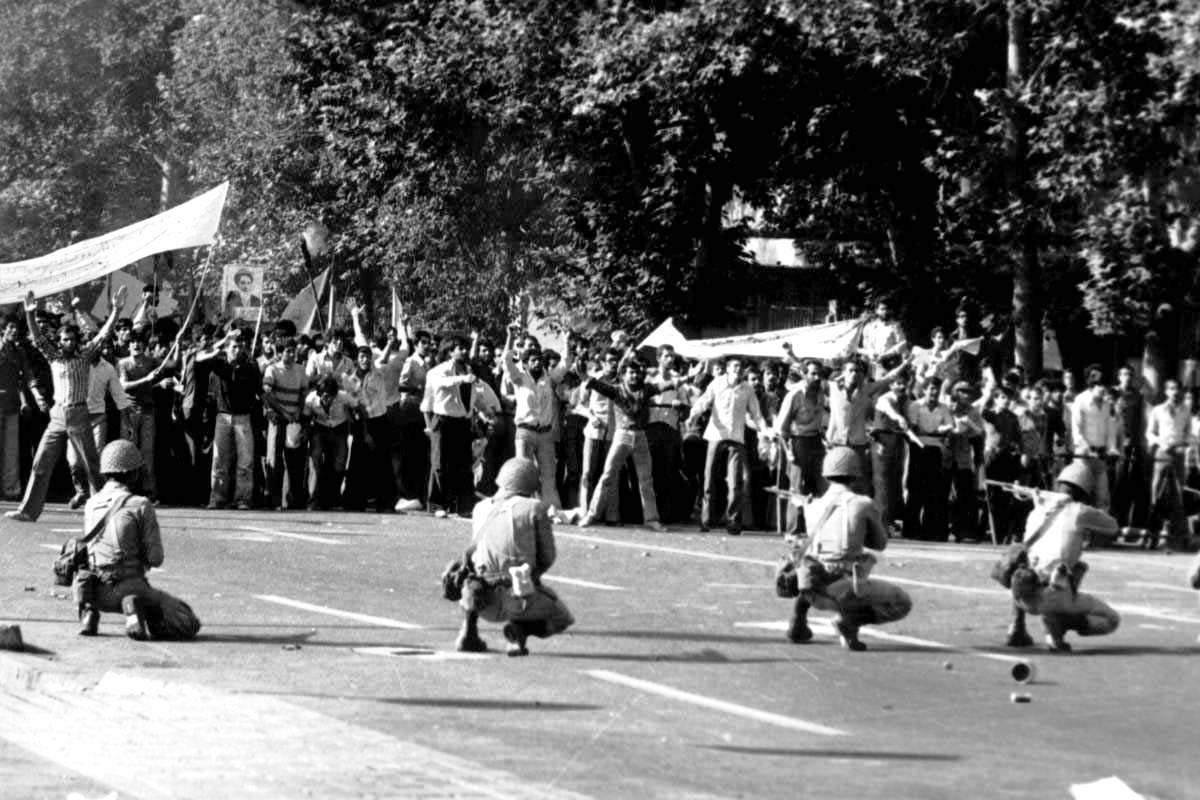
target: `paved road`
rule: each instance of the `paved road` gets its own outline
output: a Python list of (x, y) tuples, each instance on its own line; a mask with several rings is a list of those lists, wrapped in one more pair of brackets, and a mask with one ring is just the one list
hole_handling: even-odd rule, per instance
[[(1196, 796), (1200, 770), (1194, 751), (1200, 623), (1197, 595), (1184, 587), (1187, 557), (1117, 551), (1093, 552), (1087, 586), (1123, 611), (1123, 627), (1111, 638), (1080, 641), (1071, 657), (1033, 652), (1039, 675), (1028, 704), (1010, 703), (1012, 652), (998, 646), (1007, 618), (1004, 592), (986, 579), (994, 548), (894, 542), (877, 573), (903, 582), (917, 603), (911, 618), (867, 633), (868, 653), (842, 651), (818, 614), (815, 643), (795, 647), (781, 638), (789, 607), (771, 591), (772, 565), (782, 549), (776, 536), (605, 528), (559, 530), (560, 559), (550, 577), (580, 622), (570, 633), (547, 641), (531, 640), (532, 657), (462, 656), (451, 652), (459, 614), (439, 596), (438, 573), (468, 539), (466, 522), (432, 517), (160, 510), (168, 561), (150, 580), (190, 601), (205, 623), (197, 642), (136, 644), (122, 635), (118, 616), (106, 616), (98, 640), (77, 638), (68, 593), (51, 585), (49, 562), (59, 543), (79, 526), (80, 514), (52, 506), (35, 526), (0, 521), (0, 619), (20, 623), (27, 642), (47, 652), (0, 660), (0, 796), (8, 797), (181, 797), (771, 797), (786, 793), (872, 798), (1067, 797), (1069, 785), (1117, 775), (1140, 793), (1161, 798)], [(499, 631), (485, 626), (484, 636), (502, 651)]]

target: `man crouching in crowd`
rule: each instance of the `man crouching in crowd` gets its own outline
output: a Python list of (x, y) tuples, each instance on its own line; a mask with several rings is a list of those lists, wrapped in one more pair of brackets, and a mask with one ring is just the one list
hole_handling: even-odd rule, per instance
[(1094, 596), (1078, 591), (1088, 566), (1080, 560), (1086, 536), (1114, 536), (1119, 528), (1114, 518), (1091, 505), (1095, 484), (1094, 474), (1087, 463), (1077, 460), (1067, 465), (1056, 478), (1056, 492), (1040, 498), (1027, 519), (1023, 543), (1012, 546), (993, 570), (993, 578), (1011, 590), (1014, 599), (1013, 616), (1006, 643), (1013, 647), (1027, 647), (1034, 644), (1025, 627), (1025, 614), (1041, 614), (1047, 635), (1047, 643), (1052, 650), (1066, 652), (1072, 648), (1063, 640), (1066, 633), (1073, 630), (1084, 636), (1107, 635), (1119, 626), (1119, 616), (1115, 610)]
[(542, 584), (541, 577), (554, 563), (556, 556), (555, 542), (546, 504), (534, 498), (540, 487), (539, 469), (531, 459), (511, 458), (501, 468), (497, 477), (498, 490), (494, 497), (476, 504), (473, 513), (473, 539), (466, 556), (475, 574), (464, 583), (461, 604), (464, 611), (464, 623), (457, 641), (457, 650), (471, 652), (486, 651), (487, 645), (478, 635), (477, 622), (480, 617), (491, 622), (504, 622), (503, 634), (509, 643), (508, 656), (528, 656), (527, 636), (543, 638), (562, 632), (575, 622), (572, 614), (553, 591)]
[(81, 635), (96, 636), (101, 612), (123, 612), (126, 616), (126, 634), (135, 640), (158, 639), (192, 639), (198, 633), (201, 624), (187, 604), (163, 591), (151, 587), (146, 578), (147, 569), (163, 564), (164, 554), (154, 507), (148, 498), (140, 494), (144, 462), (138, 448), (126, 439), (108, 443), (100, 456), (99, 467), (105, 483), (100, 491), (87, 501), (84, 514), (84, 533), (100, 530), (87, 544), (88, 568), (77, 572), (73, 585), (73, 594), (79, 610)]
[(889, 540), (878, 509), (869, 497), (856, 493), (851, 487), (862, 478), (861, 460), (857, 452), (849, 447), (833, 447), (825, 456), (822, 466), (823, 477), (830, 483), (826, 492), (807, 506), (805, 512), (806, 525), (810, 535), (803, 552), (793, 555), (781, 578), (794, 570), (796, 580), (787, 588), (781, 580), (776, 587), (781, 596), (797, 598), (787, 635), (792, 643), (805, 643), (812, 639), (813, 633), (807, 623), (807, 614), (811, 606), (839, 613), (834, 623), (843, 646), (852, 651), (867, 650), (857, 635), (863, 624), (879, 624), (897, 621), (907, 616), (913, 604), (906, 592), (895, 585), (869, 577), (877, 559), (864, 548), (882, 551)]

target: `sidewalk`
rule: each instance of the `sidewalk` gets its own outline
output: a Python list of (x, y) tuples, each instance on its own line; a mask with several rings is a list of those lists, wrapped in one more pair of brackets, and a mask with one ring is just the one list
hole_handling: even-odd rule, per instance
[[(119, 792), (119, 798), (193, 798), (207, 800), (214, 797), (319, 798), (405, 797), (412, 798), (576, 798), (580, 796), (545, 785), (529, 785), (516, 776), (304, 708), (269, 695), (239, 694), (198, 685), (149, 679), (106, 667), (106, 662), (129, 655), (128, 648), (97, 648), (89, 664), (83, 650), (63, 641), (63, 633), (74, 628), (53, 623), (21, 623), (26, 643), (49, 650), (60, 647), (54, 656), (0, 651), (0, 739)], [(104, 637), (87, 643), (103, 645), (106, 638), (125, 646), (124, 637)], [(5, 789), (20, 793), (25, 787), (19, 780)]]

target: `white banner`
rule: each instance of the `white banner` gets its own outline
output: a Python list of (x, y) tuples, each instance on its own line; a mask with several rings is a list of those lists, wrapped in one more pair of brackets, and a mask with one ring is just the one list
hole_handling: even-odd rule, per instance
[(785, 354), (782, 343), (789, 343), (797, 357), (824, 360), (835, 360), (846, 357), (857, 351), (863, 320), (859, 319), (720, 338), (687, 340), (669, 318), (641, 342), (640, 347), (656, 347), (662, 344), (671, 344), (677, 353), (687, 358), (709, 359), (732, 355), (762, 358), (783, 359)]
[(21, 302), (30, 290), (38, 297), (54, 294), (103, 276), (120, 268), (157, 253), (209, 245), (214, 242), (229, 184), (224, 184), (158, 215), (98, 237), (77, 243), (37, 258), (0, 265), (0, 304)]

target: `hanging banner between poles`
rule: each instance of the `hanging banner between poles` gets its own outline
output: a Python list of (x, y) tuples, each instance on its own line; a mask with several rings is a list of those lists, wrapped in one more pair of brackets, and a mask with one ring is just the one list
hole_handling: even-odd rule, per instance
[(0, 264), (0, 304), (20, 302), (30, 290), (38, 297), (54, 294), (91, 281), (154, 254), (213, 244), (228, 190), (227, 182), (211, 190), (160, 214), (100, 236), (71, 245), (46, 255), (29, 260)]

